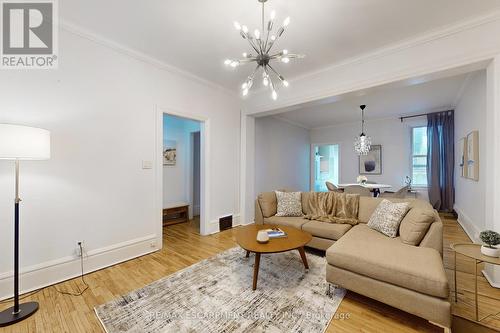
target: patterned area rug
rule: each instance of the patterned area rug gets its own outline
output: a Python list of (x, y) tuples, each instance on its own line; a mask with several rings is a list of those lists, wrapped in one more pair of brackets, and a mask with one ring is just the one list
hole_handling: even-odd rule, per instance
[(107, 333), (123, 332), (247, 332), (323, 332), (329, 324), (345, 294), (345, 290), (340, 288), (332, 289), (332, 294), (328, 295), (328, 285), (325, 279), (325, 258), (307, 252), (310, 269), (306, 273), (298, 251), (294, 251), (276, 254), (262, 255), (258, 280), (257, 290), (252, 292), (254, 254), (245, 259), (245, 251), (236, 247), (184, 269), (142, 288), (96, 308), (96, 313)]

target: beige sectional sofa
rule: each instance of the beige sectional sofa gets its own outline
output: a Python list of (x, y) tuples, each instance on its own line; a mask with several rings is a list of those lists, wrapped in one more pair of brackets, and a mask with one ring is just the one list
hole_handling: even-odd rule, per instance
[[(370, 228), (366, 224), (382, 198), (360, 197), (358, 217), (360, 223), (355, 226), (312, 221), (299, 217), (283, 217), (275, 216), (277, 207), (275, 192), (267, 192), (259, 195), (256, 201), (255, 220), (257, 224), (269, 224), (290, 226), (312, 233), (313, 239), (307, 246), (326, 251), (327, 264), (326, 273), (326, 281), (385, 303), (428, 320), (446, 330), (451, 327), (451, 306), (448, 299), (449, 287), (442, 260), (443, 244), (442, 223), (439, 216), (427, 202), (414, 199), (385, 198), (394, 202), (409, 201), (411, 208), (401, 223), (398, 237), (390, 238)], [(304, 214), (308, 214), (307, 200), (308, 192), (302, 192), (302, 205)]]

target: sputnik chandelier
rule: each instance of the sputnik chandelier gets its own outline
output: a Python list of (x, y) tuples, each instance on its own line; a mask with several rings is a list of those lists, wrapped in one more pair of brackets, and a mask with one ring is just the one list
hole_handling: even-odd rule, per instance
[(286, 64), (292, 59), (303, 58), (303, 55), (289, 53), (286, 49), (272, 54), (271, 50), (276, 42), (283, 34), (290, 21), (289, 16), (283, 21), (283, 25), (273, 34), (274, 21), (276, 14), (272, 11), (266, 27), (265, 22), (265, 11), (264, 7), (267, 0), (258, 0), (262, 5), (262, 25), (261, 30), (255, 29), (253, 36), (249, 33), (248, 27), (237, 22), (234, 22), (234, 26), (239, 32), (242, 38), (248, 41), (255, 54), (245, 52), (242, 59), (226, 59), (224, 63), (232, 69), (245, 64), (256, 63), (256, 67), (251, 74), (241, 86), (243, 96), (246, 96), (253, 85), (255, 77), (262, 68), (262, 82), (265, 87), (269, 87), (271, 91), (271, 96), (275, 101), (278, 95), (276, 89), (275, 81), (273, 81), (273, 75), (284, 87), (288, 87), (289, 83), (285, 79), (270, 63), (273, 60), (280, 61)]

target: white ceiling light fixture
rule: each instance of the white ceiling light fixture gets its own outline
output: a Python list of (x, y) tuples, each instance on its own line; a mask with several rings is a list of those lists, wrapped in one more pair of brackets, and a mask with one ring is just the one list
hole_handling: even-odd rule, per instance
[(360, 105), (360, 107), (362, 114), (362, 119), (361, 134), (355, 140), (354, 144), (354, 148), (355, 152), (359, 155), (367, 155), (370, 150), (371, 146), (371, 138), (367, 136), (364, 132), (364, 110), (366, 107), (366, 105)]
[(255, 76), (262, 68), (262, 82), (265, 87), (269, 87), (271, 91), (271, 96), (275, 101), (278, 97), (275, 84), (272, 77), (274, 76), (285, 87), (289, 87), (289, 82), (269, 63), (273, 60), (289, 63), (290, 59), (304, 58), (304, 55), (289, 53), (287, 49), (271, 54), (271, 50), (277, 41), (283, 34), (290, 21), (289, 16), (284, 20), (282, 26), (273, 34), (274, 21), (276, 16), (275, 11), (272, 11), (267, 25), (265, 25), (265, 12), (264, 8), (266, 0), (258, 0), (262, 5), (262, 30), (255, 29), (252, 35), (249, 31), (248, 27), (237, 22), (234, 22), (234, 26), (239, 32), (242, 38), (247, 40), (255, 54), (243, 52), (243, 59), (225, 59), (224, 64), (232, 68), (236, 68), (240, 65), (256, 62), (256, 67), (241, 86), (243, 96), (246, 96), (253, 85)]

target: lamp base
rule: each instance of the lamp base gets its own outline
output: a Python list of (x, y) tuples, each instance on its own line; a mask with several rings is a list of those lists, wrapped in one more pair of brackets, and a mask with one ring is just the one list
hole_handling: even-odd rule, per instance
[(28, 302), (19, 305), (20, 312), (16, 314), (13, 314), (14, 308), (15, 307), (11, 307), (1, 312), (0, 313), (0, 327), (5, 326), (11, 325), (27, 318), (33, 314), (38, 310), (39, 306), (37, 302)]

